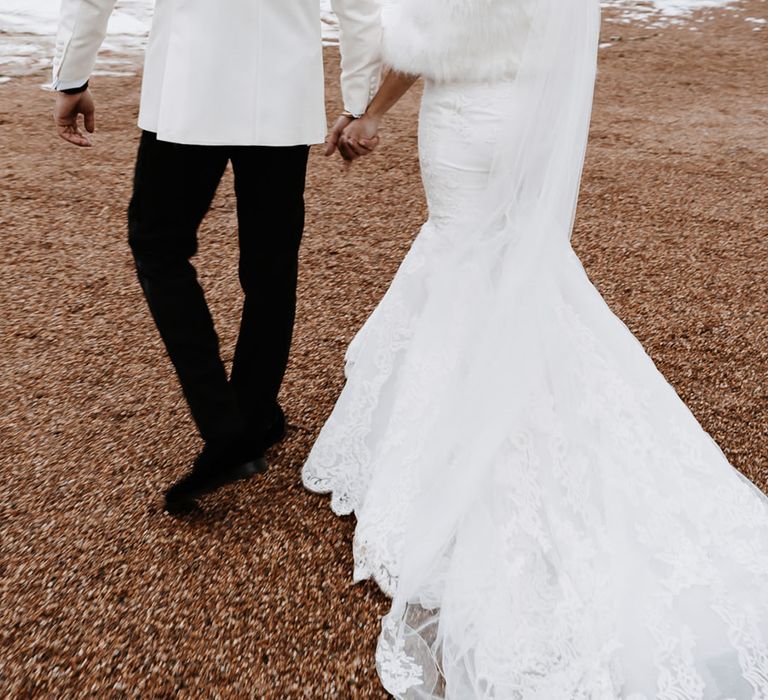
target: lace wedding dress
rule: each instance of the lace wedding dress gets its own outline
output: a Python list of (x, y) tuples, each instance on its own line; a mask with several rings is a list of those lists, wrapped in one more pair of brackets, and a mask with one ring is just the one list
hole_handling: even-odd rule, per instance
[[(375, 660), (384, 686), (397, 698), (469, 700), (723, 700), (768, 699), (768, 499), (732, 467), (587, 278), (568, 241), (583, 152), (594, 71), (594, 4), (573, 2), (586, 12), (534, 20), (534, 66), (562, 67), (561, 45), (583, 73), (562, 73), (562, 80), (530, 81), (525, 62), (516, 81), (426, 83), (420, 120), (420, 158), (430, 215), (383, 300), (352, 343), (347, 354), (347, 383), (303, 470), (304, 484), (312, 491), (331, 494), (335, 513), (356, 515), (355, 579), (373, 578), (394, 602), (383, 623)], [(581, 63), (567, 44), (571, 31), (587, 34)], [(565, 108), (555, 126), (540, 115), (557, 113), (556, 105)], [(514, 193), (497, 206), (501, 191)]]

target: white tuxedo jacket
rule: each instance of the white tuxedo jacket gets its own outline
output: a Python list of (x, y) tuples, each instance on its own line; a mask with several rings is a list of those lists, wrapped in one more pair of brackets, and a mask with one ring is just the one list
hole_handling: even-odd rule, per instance
[[(161, 140), (184, 144), (288, 146), (323, 142), (326, 134), (326, 123), (319, 0), (157, 0), (146, 56), (139, 121), (140, 128), (155, 132)], [(346, 109), (355, 114), (363, 113), (378, 86), (380, 74), (381, 30), (379, 0), (333, 0), (333, 6), (340, 22), (342, 58), (342, 91)], [(54, 89), (80, 87), (90, 76), (116, 0), (63, 0), (53, 75)]]

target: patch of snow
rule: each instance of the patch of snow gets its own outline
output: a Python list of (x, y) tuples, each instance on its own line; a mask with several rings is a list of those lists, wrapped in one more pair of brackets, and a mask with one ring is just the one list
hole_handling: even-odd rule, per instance
[[(61, 0), (0, 0), (0, 34), (3, 38), (0, 48), (0, 82), (6, 82), (11, 77), (43, 69), (49, 66), (53, 52)], [(114, 74), (127, 75), (127, 65), (138, 65), (149, 29), (155, 0), (117, 0), (115, 9), (110, 19), (107, 36), (96, 69), (102, 74)], [(641, 24), (649, 28), (705, 22), (705, 17), (690, 17), (695, 11), (729, 6), (734, 13), (744, 11), (735, 4), (739, 0), (603, 0), (602, 5), (614, 11), (616, 15), (610, 20), (622, 24)], [(338, 43), (338, 26), (329, 0), (317, 0), (320, 4), (322, 37), (326, 45)], [(766, 18), (748, 17), (744, 21), (757, 25), (753, 29), (759, 32), (767, 22)], [(398, 0), (381, 0), (385, 10)], [(601, 48), (607, 48), (613, 44), (609, 42), (601, 44)], [(291, 0), (269, 0), (276, 2), (288, 2)], [(129, 56), (122, 60), (117, 56)]]
[[(0, 77), (9, 78), (33, 71), (49, 67), (54, 48), (61, 0), (0, 0), (0, 34), (4, 38), (0, 47)], [(116, 61), (107, 54), (134, 55), (132, 63), (136, 64), (146, 42), (155, 0), (117, 0), (115, 9), (110, 18), (107, 36), (103, 46), (104, 51), (96, 62), (99, 69), (107, 71)]]

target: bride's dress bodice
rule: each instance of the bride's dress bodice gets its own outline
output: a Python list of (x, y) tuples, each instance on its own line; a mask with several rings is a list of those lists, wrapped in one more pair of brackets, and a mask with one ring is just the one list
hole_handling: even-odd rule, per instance
[(512, 81), (469, 83), (442, 83), (426, 80), (419, 118), (419, 149), (421, 173), (429, 210), (430, 229), (441, 229), (443, 238), (450, 237), (452, 231), (468, 232), (461, 222), (476, 220), (483, 215), (483, 193), (488, 183), (489, 168), (498, 142), (499, 131), (514, 107)]

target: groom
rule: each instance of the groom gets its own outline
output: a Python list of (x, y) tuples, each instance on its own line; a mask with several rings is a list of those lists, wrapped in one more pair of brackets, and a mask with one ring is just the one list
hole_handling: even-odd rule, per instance
[[(142, 130), (128, 219), (129, 241), (143, 292), (205, 446), (187, 475), (166, 493), (166, 508), (176, 510), (223, 485), (266, 470), (264, 452), (285, 434), (285, 416), (276, 400), (288, 359), (295, 314), (298, 254), (304, 219), (303, 193), (309, 145), (322, 142), (326, 133), (319, 0), (238, 0), (224, 4), (210, 0), (157, 0), (146, 56), (139, 121)], [(198, 229), (229, 162), (234, 170), (240, 249), (239, 276), (244, 295), (241, 323), (230, 378), (225, 371), (213, 322), (190, 259), (196, 254)], [(88, 82), (115, 0), (63, 0), (53, 77), (56, 94), (54, 117), (60, 137), (77, 146), (88, 147), (94, 127), (94, 104)], [(328, 154), (332, 153), (344, 128), (365, 110), (379, 83), (379, 0), (334, 0), (341, 30), (342, 88), (346, 112), (339, 118), (328, 140)], [(78, 122), (82, 114), (86, 134)]]

